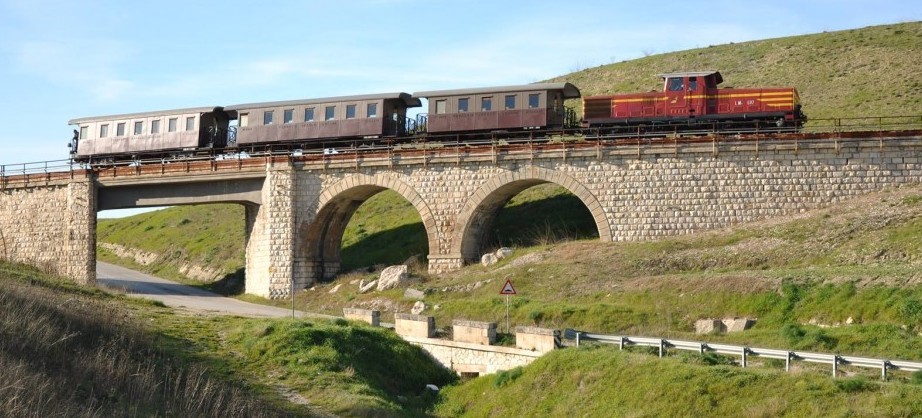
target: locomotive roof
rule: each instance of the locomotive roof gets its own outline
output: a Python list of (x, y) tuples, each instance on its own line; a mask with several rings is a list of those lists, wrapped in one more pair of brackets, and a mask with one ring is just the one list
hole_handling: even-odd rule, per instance
[(664, 78), (681, 77), (704, 77), (716, 74), (716, 84), (720, 84), (723, 80), (721, 75), (719, 71), (713, 70), (708, 71), (686, 72), (680, 72), (660, 74), (660, 77)]
[(460, 89), (448, 90), (437, 90), (431, 91), (415, 92), (413, 96), (422, 97), (431, 97), (452, 96), (474, 94), (499, 93), (541, 90), (562, 90), (565, 98), (577, 98), (581, 95), (579, 89), (572, 84), (564, 82), (558, 83), (540, 83), (511, 86)]
[(70, 120), (67, 124), (72, 125), (91, 122), (114, 120), (135, 119), (158, 116), (178, 115), (196, 113), (205, 113), (217, 111), (221, 111), (223, 107), (217, 106), (199, 107), (178, 109), (132, 113), (78, 118)]
[(398, 92), (387, 93), (330, 97), (325, 98), (305, 99), (256, 103), (238, 104), (224, 107), (225, 111), (234, 112), (234, 111), (258, 108), (305, 105), (308, 104), (333, 103), (371, 100), (394, 99), (398, 99), (403, 100), (408, 107), (421, 107), (421, 101), (407, 93)]

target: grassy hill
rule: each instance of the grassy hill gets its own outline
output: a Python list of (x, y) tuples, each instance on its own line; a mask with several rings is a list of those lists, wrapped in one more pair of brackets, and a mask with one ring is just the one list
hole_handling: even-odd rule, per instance
[(425, 389), (425, 384), (445, 385), (457, 379), (422, 352), (387, 330), (339, 321), (307, 321), (254, 319), (214, 316), (205, 313), (176, 311), (154, 303), (79, 287), (59, 278), (46, 276), (34, 269), (0, 262), (0, 389), (0, 416), (132, 417), (163, 416), (236, 417), (422, 416), (436, 401)]
[(620, 352), (614, 347), (582, 347), (578, 349), (558, 350), (539, 359), (527, 367), (476, 379), (465, 384), (448, 388), (436, 410), (439, 416), (451, 417), (460, 416), (483, 417), (492, 416), (541, 417), (583, 416), (588, 417), (673, 417), (700, 416), (731, 417), (846, 417), (850, 416), (907, 417), (922, 414), (922, 385), (883, 384), (867, 378), (856, 377), (834, 380), (822, 375), (798, 372), (787, 374), (776, 369), (752, 368), (745, 369), (720, 363), (720, 359), (710, 359), (692, 355), (661, 359), (654, 356)]
[(662, 91), (662, 83), (657, 74), (679, 71), (720, 70), (725, 81), (720, 87), (768, 87), (795, 86), (799, 91), (805, 113), (811, 118), (842, 118), (871, 116), (922, 115), (922, 68), (916, 58), (922, 54), (922, 22), (899, 24), (713, 46), (684, 51), (653, 55), (634, 60), (599, 66), (559, 77), (552, 81), (568, 81), (578, 86), (583, 96), (653, 90)]

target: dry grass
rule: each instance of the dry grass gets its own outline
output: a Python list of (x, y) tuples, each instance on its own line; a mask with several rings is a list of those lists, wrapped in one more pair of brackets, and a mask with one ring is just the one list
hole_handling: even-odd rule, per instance
[(79, 291), (66, 284), (57, 284), (33, 270), (3, 265), (0, 274), (0, 371), (0, 410), (4, 416), (67, 417), (151, 416), (200, 416), (204, 417), (247, 416), (282, 416), (285, 412), (250, 395), (245, 386), (212, 376), (204, 362), (191, 361), (173, 348), (181, 345), (145, 331), (118, 299), (91, 291)]

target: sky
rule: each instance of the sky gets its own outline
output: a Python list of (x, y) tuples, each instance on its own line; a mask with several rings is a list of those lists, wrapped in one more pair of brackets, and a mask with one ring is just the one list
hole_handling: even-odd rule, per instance
[(67, 159), (72, 129), (66, 122), (81, 117), (194, 107), (389, 92), (403, 92), (532, 83), (586, 68), (666, 52), (730, 43), (922, 20), (922, 5), (916, 0), (843, 0), (660, 2), (512, 0), (400, 0), (278, 1), (268, 2), (169, 0), (151, 2), (82, 0), (0, 0), (0, 165)]

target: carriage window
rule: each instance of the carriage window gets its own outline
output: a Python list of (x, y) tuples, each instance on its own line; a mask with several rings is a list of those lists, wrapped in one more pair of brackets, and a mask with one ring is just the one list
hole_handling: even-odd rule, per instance
[(135, 122), (134, 123), (134, 135), (141, 135), (143, 132), (143, 122), (141, 121), (137, 121)]
[(481, 99), (481, 111), (491, 111), (492, 109), (492, 97), (485, 97)]
[(80, 128), (79, 139), (86, 139), (88, 134), (88, 127), (86, 126), (81, 126)]
[(283, 122), (287, 124), (288, 123), (292, 123), (293, 119), (293, 109), (287, 109), (285, 110), (284, 111), (283, 118)]
[(116, 136), (118, 137), (125, 136), (125, 125), (127, 125), (123, 122), (117, 124), (117, 131)]
[(367, 105), (367, 117), (370, 118), (376, 118), (377, 116), (377, 105), (376, 103), (372, 103)]
[(102, 124), (100, 127), (100, 132), (99, 136), (100, 138), (104, 138), (108, 136), (108, 129), (109, 125), (107, 124)]
[(469, 98), (459, 98), (458, 101), (458, 111), (462, 113), (464, 112), (468, 112), (469, 108)]
[(536, 108), (540, 108), (539, 107), (540, 100), (539, 102), (540, 94), (535, 93), (537, 94), (529, 94), (528, 97), (528, 107), (532, 109)]
[(187, 117), (186, 120), (186, 125), (185, 129), (186, 131), (190, 131), (194, 130), (195, 122), (195, 118), (193, 117)]
[(327, 106), (325, 109), (325, 120), (334, 120), (335, 118), (335, 106)]
[(346, 119), (354, 119), (356, 116), (356, 105), (352, 104), (351, 105), (347, 105), (346, 110)]
[(305, 122), (309, 122), (314, 121), (314, 108), (306, 108), (305, 111), (304, 116), (304, 120)]
[(177, 130), (178, 122), (178, 118), (170, 118), (168, 121), (168, 132), (176, 132)]
[(248, 113), (241, 113), (239, 116), (239, 126), (242, 127), (248, 127)]
[(269, 125), (273, 124), (274, 115), (274, 111), (265, 111), (264, 114), (264, 125)]
[(446, 113), (446, 100), (437, 100), (436, 103), (436, 114), (442, 114)]
[(514, 95), (506, 95), (504, 99), (505, 99), (505, 104), (504, 102), (505, 108), (506, 110), (515, 109), (515, 102), (516, 96)]
[(693, 91), (697, 90), (697, 78), (695, 77), (689, 77), (689, 90)]
[(151, 123), (151, 129), (150, 133), (153, 134), (159, 134), (160, 132), (160, 120), (152, 120)]

